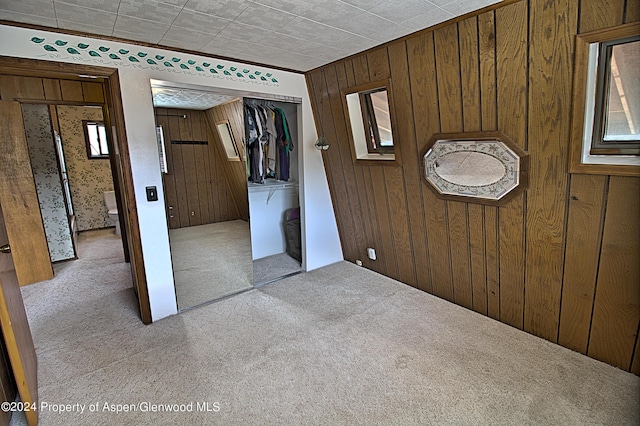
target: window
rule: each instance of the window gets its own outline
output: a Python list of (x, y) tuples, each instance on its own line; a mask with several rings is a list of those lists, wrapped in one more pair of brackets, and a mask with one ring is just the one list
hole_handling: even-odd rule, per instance
[(640, 23), (633, 23), (582, 34), (576, 36), (576, 48), (572, 111), (572, 118), (569, 172), (578, 173), (631, 176), (640, 176), (640, 87), (637, 83), (640, 79)]
[(109, 158), (109, 154), (107, 142), (106, 130), (103, 122), (97, 121), (91, 121), (83, 120), (83, 124), (87, 150), (88, 159), (94, 159)]
[(349, 128), (352, 156), (355, 163), (364, 164), (371, 164), (382, 161), (390, 165), (399, 165), (399, 157), (393, 135), (393, 110), (391, 84), (390, 80), (373, 82), (343, 90), (342, 93), (346, 118)]
[(590, 154), (640, 154), (639, 130), (640, 126), (640, 99), (638, 82), (640, 82), (640, 35), (623, 39), (595, 43), (597, 50), (597, 60), (593, 61), (597, 64), (596, 75), (594, 118), (593, 131)]
[(362, 111), (363, 123), (365, 127), (365, 133), (367, 136), (367, 149), (370, 154), (393, 154), (393, 139), (392, 135), (387, 92), (386, 88), (380, 88), (369, 92), (363, 92), (359, 93)]
[(240, 151), (233, 136), (233, 133), (228, 120), (224, 120), (216, 123), (218, 134), (222, 143), (228, 161), (241, 161), (240, 156)]

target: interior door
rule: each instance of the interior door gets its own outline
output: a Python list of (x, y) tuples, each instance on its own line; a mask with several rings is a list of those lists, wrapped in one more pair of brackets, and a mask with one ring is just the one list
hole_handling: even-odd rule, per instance
[(9, 101), (0, 101), (0, 149), (2, 153), (0, 157), (0, 203), (4, 211), (4, 219), (9, 240), (11, 244), (15, 269), (20, 285), (25, 285), (53, 278), (53, 272), (33, 177), (25, 135), (22, 112), (19, 102)]
[(24, 406), (30, 408), (25, 410), (25, 414), (27, 421), (30, 426), (38, 425), (38, 411), (31, 408), (38, 408), (37, 363), (35, 350), (25, 310), (20, 288), (9, 247), (7, 234), (0, 204), (0, 243), (2, 247), (0, 255), (0, 323), (10, 361), (20, 397)]

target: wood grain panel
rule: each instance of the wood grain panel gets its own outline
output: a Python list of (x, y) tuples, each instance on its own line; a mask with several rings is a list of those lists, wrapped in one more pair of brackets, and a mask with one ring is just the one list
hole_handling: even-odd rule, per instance
[[(169, 220), (170, 228), (174, 228), (233, 220), (240, 218), (225, 171), (220, 165), (222, 162), (215, 150), (211, 148), (215, 141), (204, 112), (198, 111), (157, 108), (156, 113), (156, 121), (164, 127), (167, 161), (170, 173), (163, 175), (167, 205), (174, 207), (169, 212)], [(209, 142), (206, 144), (171, 144), (171, 141), (194, 141)]]
[(0, 76), (0, 96), (1, 100), (6, 100), (10, 101), (18, 99), (26, 99), (35, 100), (44, 99), (44, 88), (41, 78), (34, 77), (12, 76), (4, 76)]
[[(418, 152), (421, 157), (425, 154), (427, 141), (434, 134), (440, 132), (440, 126), (436, 78), (435, 59), (435, 49), (432, 33), (428, 33), (407, 41), (408, 51), (408, 58), (412, 95), (412, 108), (421, 117), (426, 117), (425, 120), (418, 119), (414, 120), (414, 130), (416, 137)], [(452, 282), (450, 266), (450, 255), (445, 202), (434, 195), (425, 180), (421, 178), (421, 191), (424, 208), (424, 218), (426, 227), (429, 271), (430, 281), (427, 282), (426, 289), (436, 295), (449, 300), (453, 300)]]
[[(362, 166), (363, 179), (367, 200), (368, 198), (368, 205), (367, 205), (371, 212), (373, 221), (373, 239), (370, 246), (378, 246), (377, 242), (382, 240), (380, 227), (379, 224), (379, 213), (375, 207), (375, 188), (373, 184), (372, 175), (370, 166)], [(370, 268), (383, 274), (386, 267), (386, 262), (370, 261)]]
[(463, 125), (465, 132), (481, 130), (481, 114), (480, 103), (481, 99), (480, 90), (480, 81), (478, 33), (478, 21), (476, 17), (471, 17), (458, 23), (459, 33), (460, 63), (462, 90), (463, 112)]
[(390, 77), (390, 69), (388, 53), (386, 47), (382, 47), (367, 53), (367, 59), (369, 75), (369, 81), (377, 81), (386, 79)]
[(473, 302), (472, 305), (473, 310), (487, 316), (487, 293), (486, 262), (484, 228), (484, 209), (482, 205), (469, 203), (468, 207), (469, 254), (470, 258), (472, 297)]
[[(209, 166), (212, 173), (211, 179), (209, 183), (210, 203), (209, 210), (213, 213), (215, 220), (221, 220), (223, 213), (223, 191), (224, 187), (222, 183), (222, 179), (220, 175), (221, 165), (220, 167), (221, 160), (219, 155), (219, 151), (212, 146), (209, 146), (208, 154), (209, 160)], [(213, 131), (209, 132), (213, 134)]]
[[(183, 145), (172, 145), (172, 156), (170, 164), (173, 171), (176, 191), (176, 195), (177, 203), (174, 207), (174, 213), (179, 219), (180, 227), (189, 227), (189, 217), (187, 193), (186, 180), (185, 176), (186, 172), (184, 167), (183, 158)], [(169, 125), (169, 138), (168, 143), (174, 140), (181, 140), (179, 121), (181, 119), (174, 114), (168, 117)]]
[(0, 75), (0, 100), (9, 101), (13, 101), (15, 98), (15, 90), (16, 84), (15, 82), (17, 77), (13, 76), (5, 75)]
[(207, 151), (207, 145), (195, 145), (194, 148), (195, 162), (194, 166), (196, 173), (196, 183), (199, 213), (200, 217), (200, 223), (203, 224), (211, 223), (209, 215), (209, 210), (207, 176), (207, 171), (205, 168), (204, 156)]
[(60, 85), (60, 81), (56, 79), (50, 79), (44, 78), (46, 79), (42, 79), (44, 94), (45, 99), (50, 100), (62, 100), (62, 95)]
[(500, 242), (498, 223), (498, 207), (484, 206), (485, 220), (485, 243), (486, 263), (487, 285), (487, 315), (495, 319), (500, 319), (500, 277), (499, 240)]
[[(196, 169), (195, 156), (195, 152), (196, 146), (192, 144), (181, 145), (182, 151), (182, 158), (184, 170), (186, 193), (186, 203), (188, 211), (189, 221), (189, 226), (194, 226), (201, 225), (199, 194), (198, 189), (198, 174), (199, 170)], [(195, 140), (192, 129), (191, 121), (193, 118), (193, 114), (189, 114), (186, 119), (179, 120), (180, 126), (180, 140)]]
[(560, 319), (558, 343), (581, 353), (586, 353), (588, 341), (600, 252), (602, 227), (604, 215), (603, 208), (608, 178), (603, 176), (583, 175), (573, 175), (571, 180), (570, 201), (568, 218), (564, 272), (562, 296), (562, 307)]
[(82, 87), (83, 99), (85, 102), (96, 103), (104, 103), (104, 96), (102, 84), (98, 83), (86, 82), (82, 82)]
[[(227, 183), (222, 187), (229, 191), (232, 205), (228, 205), (230, 214), (234, 215), (234, 209), (242, 220), (248, 220), (248, 192), (245, 165), (244, 161), (227, 161), (216, 126), (218, 122), (228, 120), (233, 136), (241, 151), (245, 154), (245, 140), (244, 117), (242, 100), (238, 99), (207, 110), (204, 114), (209, 130), (209, 136), (213, 142), (209, 146), (210, 153), (209, 158), (213, 172), (212, 179), (217, 179), (223, 174)], [(212, 181), (211, 188), (217, 188), (217, 183)]]
[(377, 262), (383, 261), (384, 268), (381, 272), (386, 275), (396, 277), (398, 272), (396, 258), (395, 259), (393, 232), (390, 225), (391, 223), (389, 204), (387, 197), (386, 176), (383, 167), (370, 166), (371, 182), (374, 189), (373, 195), (374, 207), (378, 213), (378, 224), (380, 239), (376, 242)]
[(19, 102), (0, 101), (0, 147), (3, 153), (0, 159), (0, 202), (5, 213), (4, 218), (10, 243), (18, 281), (22, 286), (53, 278), (53, 272), (39, 206), (24, 130), (21, 108)]
[[(562, 1), (552, 4), (535, 3), (530, 10), (530, 73), (529, 80), (535, 91), (530, 91), (529, 102), (529, 121), (537, 124), (528, 126), (529, 151), (531, 159), (526, 215), (527, 255), (525, 313), (524, 324), (525, 330), (551, 341), (557, 341), (564, 251), (564, 223), (567, 206), (567, 183), (568, 145), (570, 126), (570, 109), (566, 107), (566, 100), (572, 97), (572, 70), (575, 30), (577, 19), (577, 5), (572, 1)], [(565, 18), (556, 20), (557, 15)]]
[(396, 276), (398, 280), (414, 287), (416, 286), (415, 270), (414, 266), (415, 264), (411, 248), (411, 237), (409, 228), (408, 209), (406, 197), (406, 191), (403, 176), (402, 169), (398, 167), (385, 167), (384, 173), (387, 195), (387, 200), (389, 207), (393, 246), (397, 268)]
[(486, 131), (497, 130), (496, 82), (496, 48), (495, 25), (495, 13), (491, 11), (478, 16), (478, 35), (480, 71), (480, 86), (481, 112), (482, 110), (481, 122), (482, 130)]
[(60, 80), (60, 83), (62, 95), (62, 99), (65, 101), (73, 101), (80, 102), (84, 100), (82, 85), (82, 82), (78, 81), (66, 80)]
[(588, 355), (627, 370), (630, 368), (640, 317), (640, 266), (638, 261), (640, 254), (640, 178), (612, 176), (610, 180), (602, 244), (602, 250), (595, 297), (592, 329), (589, 342)]
[(436, 55), (435, 60), (437, 73), (438, 91), (438, 103), (440, 110), (440, 117), (441, 131), (445, 133), (450, 132), (459, 132), (463, 131), (462, 105), (461, 90), (460, 66), (458, 42), (458, 31), (456, 25), (450, 25), (439, 29), (434, 32), (435, 51)]
[(203, 224), (212, 223), (214, 222), (215, 218), (210, 210), (211, 204), (210, 182), (211, 176), (210, 163), (208, 153), (208, 145), (201, 145), (197, 147), (196, 162), (196, 167), (200, 170), (202, 170), (198, 177), (198, 187), (200, 203), (201, 217)]
[[(414, 127), (403, 123), (414, 121), (412, 105), (412, 96), (407, 46), (405, 42), (392, 44), (388, 47), (391, 76), (394, 82), (393, 87), (394, 104), (396, 109), (396, 116), (404, 119), (399, 123), (397, 132), (403, 153), (403, 172), (404, 191), (401, 202), (406, 205), (406, 217), (399, 221), (394, 227), (394, 235), (396, 227), (406, 228), (407, 234), (406, 240), (396, 240), (396, 250), (400, 267), (401, 280), (415, 287), (430, 280), (428, 265), (428, 255), (426, 243), (426, 233), (423, 213), (424, 209), (421, 192), (422, 184), (420, 153), (417, 148)], [(392, 207), (396, 212), (395, 201), (391, 198)]]
[[(525, 2), (511, 4), (496, 10), (496, 65), (498, 120), (498, 128), (522, 148), (526, 150), (527, 106), (527, 43), (528, 37), (527, 6)], [(518, 328), (523, 328), (524, 300), (524, 227), (525, 201), (523, 195), (518, 195), (507, 204), (499, 209), (499, 251), (500, 312), (501, 321)]]
[(467, 211), (465, 203), (454, 201), (448, 201), (447, 206), (449, 225), (449, 233), (451, 252), (451, 264), (453, 288), (453, 299), (455, 303), (470, 309), (473, 307), (473, 294), (470, 273), (470, 259), (468, 242), (469, 240), (467, 222)]
[(625, 8), (625, 0), (609, 0), (605, 1), (599, 0), (580, 0), (580, 10), (579, 33), (583, 33), (613, 26), (623, 23), (623, 16)]
[(350, 61), (353, 72), (354, 79), (355, 85), (359, 85), (367, 83), (371, 81), (370, 74), (370, 68), (368, 63), (369, 55), (364, 54), (355, 57)]
[(640, 21), (640, 0), (626, 0), (626, 6), (624, 23), (628, 23)]

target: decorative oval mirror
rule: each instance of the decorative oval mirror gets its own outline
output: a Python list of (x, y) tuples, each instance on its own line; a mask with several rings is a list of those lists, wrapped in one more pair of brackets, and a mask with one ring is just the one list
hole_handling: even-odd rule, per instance
[(474, 133), (450, 134), (436, 134), (428, 142), (427, 151), (423, 158), (424, 164), (424, 177), (439, 197), (447, 199), (459, 199), (463, 197), (465, 201), (489, 204), (499, 204), (509, 197), (525, 188), (527, 183), (528, 155), (500, 132), (478, 132)]
[(443, 179), (457, 185), (478, 186), (483, 186), (492, 184), (499, 181), (505, 175), (506, 171), (505, 165), (493, 156), (481, 152), (473, 151), (468, 152), (453, 152), (444, 154), (439, 161), (436, 161), (434, 172)]

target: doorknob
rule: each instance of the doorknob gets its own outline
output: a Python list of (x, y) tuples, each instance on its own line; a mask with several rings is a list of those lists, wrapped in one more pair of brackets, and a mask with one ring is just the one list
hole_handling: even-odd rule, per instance
[(0, 253), (11, 253), (11, 249), (9, 244), (5, 244), (5, 245), (0, 246)]

